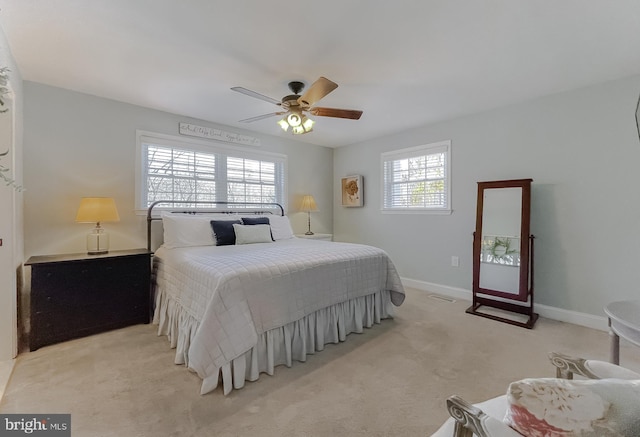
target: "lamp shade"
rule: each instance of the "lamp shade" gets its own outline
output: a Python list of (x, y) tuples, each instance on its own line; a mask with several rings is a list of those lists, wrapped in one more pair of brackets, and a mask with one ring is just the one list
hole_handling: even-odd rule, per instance
[(106, 197), (83, 197), (81, 201), (76, 217), (76, 222), (83, 223), (116, 222), (120, 220), (114, 199)]
[(307, 212), (318, 211), (317, 205), (313, 196), (311, 195), (305, 195), (303, 198), (301, 207), (301, 211)]

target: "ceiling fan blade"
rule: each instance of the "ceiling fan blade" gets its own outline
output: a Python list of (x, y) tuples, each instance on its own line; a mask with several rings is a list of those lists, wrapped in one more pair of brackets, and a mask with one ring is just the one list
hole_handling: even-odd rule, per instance
[(280, 101), (264, 95), (248, 89), (241, 87), (232, 87), (231, 90), (244, 94), (248, 96), (260, 99), (276, 105), (281, 105)]
[(338, 87), (338, 85), (325, 77), (321, 77), (313, 83), (309, 88), (298, 100), (299, 104), (309, 107), (327, 95)]
[(342, 109), (321, 107), (315, 107), (309, 109), (309, 113), (316, 116), (321, 116), (341, 118), (357, 120), (362, 116), (363, 111), (357, 110)]
[(239, 120), (239, 122), (246, 123), (248, 123), (268, 118), (279, 115), (285, 114), (285, 112), (278, 112), (274, 113), (271, 113), (253, 117), (241, 120)]

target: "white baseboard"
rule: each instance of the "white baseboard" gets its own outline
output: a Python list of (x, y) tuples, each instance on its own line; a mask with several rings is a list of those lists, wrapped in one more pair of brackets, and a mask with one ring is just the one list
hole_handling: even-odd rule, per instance
[[(608, 331), (608, 327), (607, 318), (590, 314), (573, 311), (534, 303), (534, 311), (542, 317), (559, 321), (587, 327), (603, 331)], [(404, 286), (445, 296), (461, 300), (472, 301), (472, 292), (470, 290), (406, 278), (401, 278), (402, 282)]]
[(472, 299), (472, 295), (471, 291), (459, 288), (437, 284), (428, 282), (406, 278), (400, 278), (404, 286), (424, 291), (426, 291), (450, 297), (456, 299), (471, 301)]

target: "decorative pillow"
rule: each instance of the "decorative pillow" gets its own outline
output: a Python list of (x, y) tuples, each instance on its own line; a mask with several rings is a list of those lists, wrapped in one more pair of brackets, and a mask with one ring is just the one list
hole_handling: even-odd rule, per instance
[[(243, 217), (242, 219), (243, 225), (261, 225), (265, 224), (270, 226), (270, 222), (268, 217)], [(270, 227), (269, 232), (269, 233), (271, 237), (271, 241), (275, 241)]]
[(265, 217), (261, 216), (259, 217), (242, 217), (242, 221), (244, 225), (251, 225), (266, 224), (270, 225), (269, 217)]
[(267, 224), (245, 225), (237, 224), (233, 224), (233, 228), (235, 233), (235, 245), (259, 243), (270, 243), (273, 241), (271, 237), (271, 227)]
[(288, 216), (279, 216), (275, 215), (268, 218), (271, 226), (272, 235), (275, 241), (287, 239), (294, 238), (294, 236)]
[(242, 224), (241, 220), (211, 220), (210, 224), (214, 234), (217, 246), (228, 245), (234, 245), (236, 237), (233, 225), (236, 224)]
[(527, 379), (511, 383), (507, 392), (508, 406), (504, 422), (523, 435), (534, 437), (561, 437), (577, 436), (588, 437), (623, 436), (640, 436), (640, 380), (603, 379), (599, 380), (568, 380), (551, 378)]
[(210, 217), (184, 214), (172, 214), (166, 212), (162, 214), (163, 228), (163, 243), (165, 247), (170, 248), (211, 245), (215, 245), (215, 241), (210, 224)]

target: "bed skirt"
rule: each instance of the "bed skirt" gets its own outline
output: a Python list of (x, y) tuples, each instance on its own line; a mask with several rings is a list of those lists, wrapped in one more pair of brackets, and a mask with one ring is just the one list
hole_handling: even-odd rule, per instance
[[(359, 333), (384, 319), (393, 317), (393, 308), (388, 291), (384, 290), (377, 293), (357, 298), (316, 311), (301, 319), (259, 334), (257, 345), (209, 375), (199, 375), (203, 380), (200, 394), (205, 394), (216, 389), (221, 378), (225, 395), (236, 389), (244, 387), (246, 381), (256, 381), (261, 373), (274, 374), (274, 367), (283, 364), (290, 368), (293, 360), (305, 362), (308, 354), (323, 350), (325, 344), (345, 341), (347, 335), (354, 332)], [(175, 363), (189, 366), (189, 347), (198, 327), (198, 321), (185, 311), (169, 296), (157, 287), (156, 304), (153, 323), (158, 324), (158, 335), (166, 335), (172, 348), (176, 349)]]

